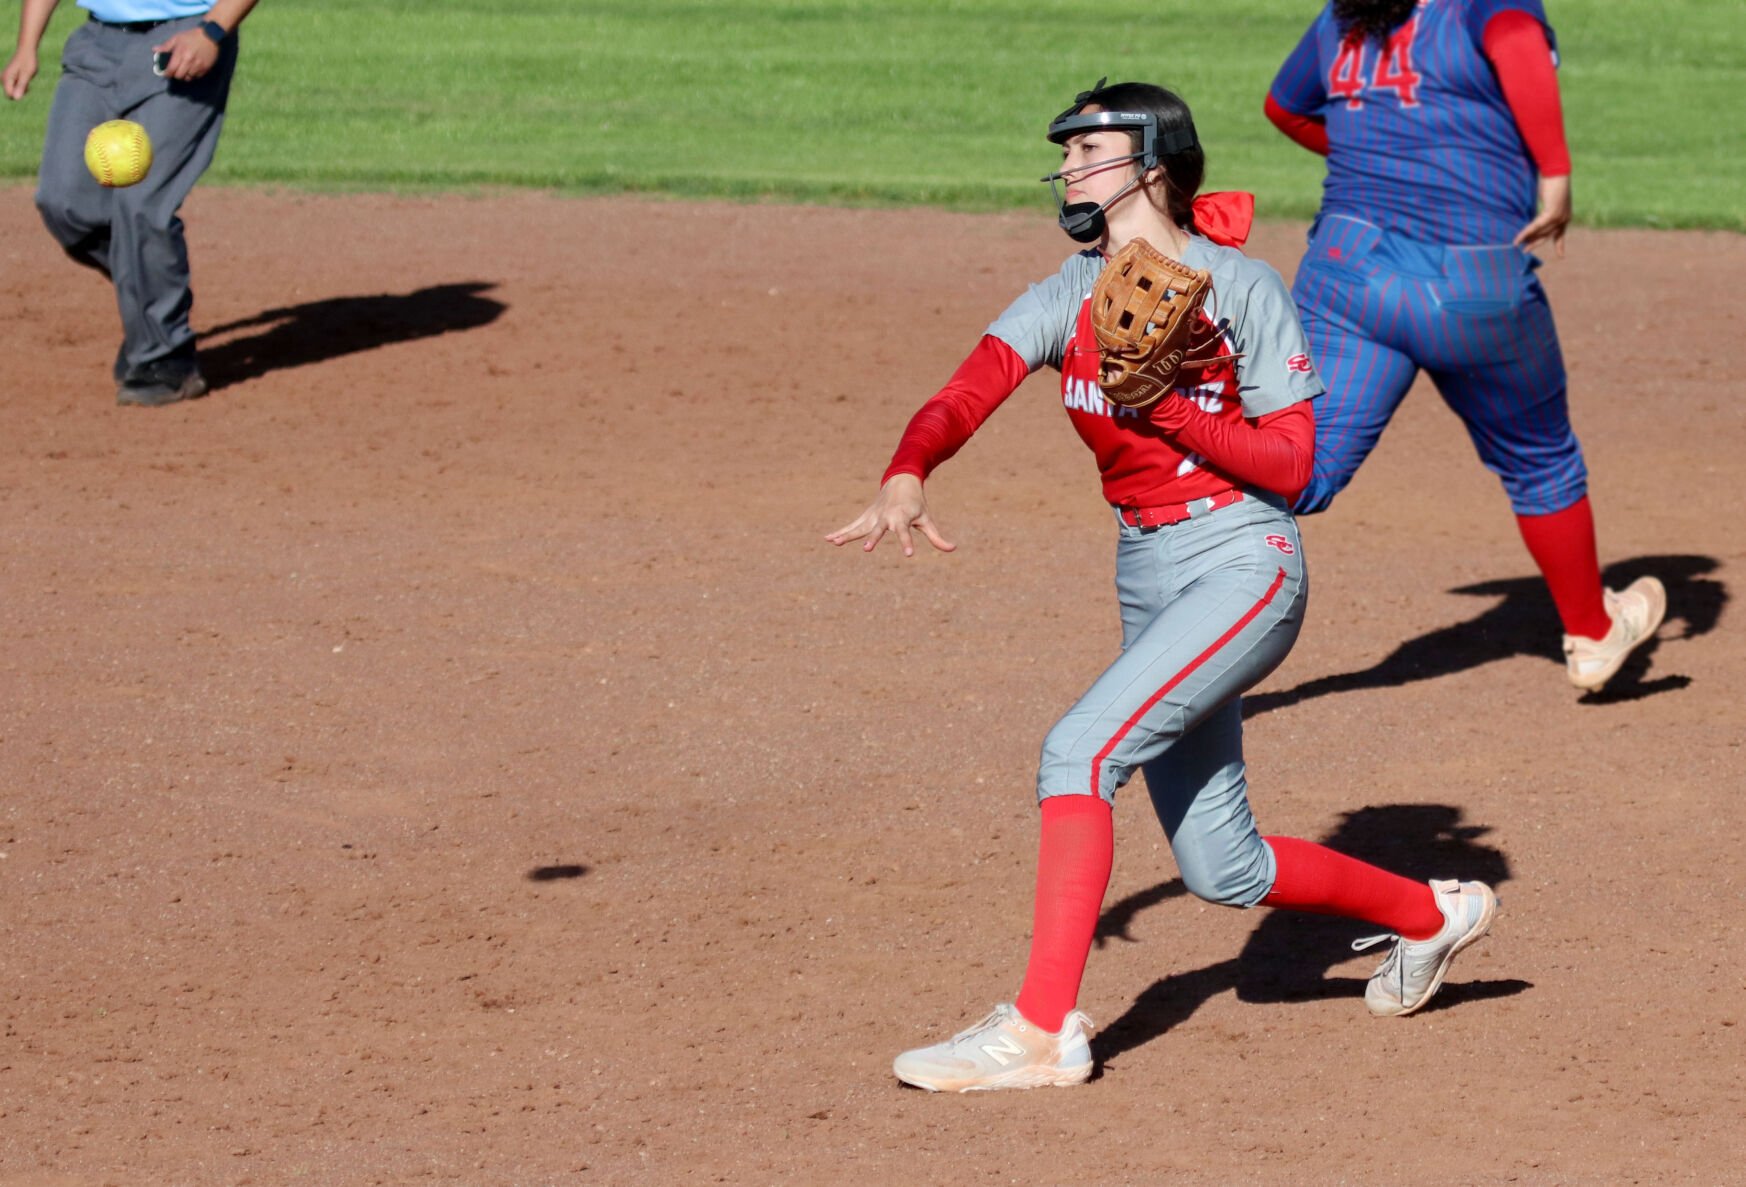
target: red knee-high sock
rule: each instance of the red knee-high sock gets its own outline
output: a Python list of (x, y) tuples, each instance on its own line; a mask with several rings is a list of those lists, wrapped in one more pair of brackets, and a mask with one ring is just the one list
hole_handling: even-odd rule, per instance
[(1041, 828), (1033, 933), (1028, 964), (1016, 1006), (1025, 1019), (1049, 1032), (1059, 1031), (1068, 1012), (1075, 1006), (1097, 919), (1113, 866), (1113, 824), (1110, 806), (1096, 796), (1070, 795), (1045, 798), (1041, 805)]
[(1516, 516), (1521, 536), (1542, 573), (1567, 634), (1603, 639), (1612, 627), (1604, 604), (1592, 510), (1586, 495), (1570, 507), (1548, 515)]
[(1413, 881), (1314, 843), (1292, 838), (1266, 837), (1276, 859), (1277, 873), (1274, 886), (1261, 905), (1363, 920), (1382, 926), (1406, 939), (1428, 939), (1440, 931), (1445, 921), (1428, 883)]

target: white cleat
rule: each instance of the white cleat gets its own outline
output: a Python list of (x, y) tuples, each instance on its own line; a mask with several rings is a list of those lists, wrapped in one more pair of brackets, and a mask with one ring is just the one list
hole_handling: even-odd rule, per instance
[(1430, 881), (1439, 908), (1445, 918), (1444, 926), (1435, 936), (1417, 942), (1394, 935), (1378, 935), (1353, 942), (1353, 949), (1358, 952), (1388, 939), (1397, 943), (1369, 981), (1365, 996), (1366, 1007), (1375, 1016), (1403, 1016), (1417, 1011), (1437, 993), (1456, 954), (1486, 935), (1497, 913), (1498, 901), (1492, 890), (1482, 882)]
[(978, 1023), (943, 1043), (905, 1052), (896, 1058), (892, 1067), (899, 1081), (930, 1091), (962, 1092), (1076, 1085), (1087, 1081), (1094, 1068), (1089, 1043), (1092, 1025), (1087, 1015), (1075, 1010), (1065, 1018), (1060, 1033), (1049, 1034), (1027, 1021), (1013, 1005), (1002, 1003)]
[(1568, 635), (1562, 637), (1570, 683), (1586, 691), (1598, 691), (1616, 674), (1631, 652), (1651, 638), (1663, 620), (1666, 608), (1666, 589), (1656, 577), (1646, 576), (1635, 581), (1623, 591), (1604, 590), (1604, 599), (1612, 624), (1606, 637), (1598, 640)]

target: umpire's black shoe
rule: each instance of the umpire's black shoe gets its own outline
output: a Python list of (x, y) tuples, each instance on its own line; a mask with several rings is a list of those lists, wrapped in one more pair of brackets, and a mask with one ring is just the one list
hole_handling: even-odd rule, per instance
[(118, 388), (117, 403), (122, 405), (145, 406), (160, 406), (203, 396), (208, 392), (208, 385), (196, 366), (186, 362), (171, 362), (167, 360), (146, 365), (131, 372)]

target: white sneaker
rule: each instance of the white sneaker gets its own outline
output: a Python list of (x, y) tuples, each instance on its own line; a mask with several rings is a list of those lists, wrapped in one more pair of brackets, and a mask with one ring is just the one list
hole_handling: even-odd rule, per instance
[(962, 1092), (1078, 1085), (1090, 1077), (1094, 1062), (1088, 1045), (1093, 1023), (1084, 1013), (1075, 1010), (1065, 1018), (1060, 1032), (1051, 1035), (1026, 1020), (1013, 1005), (1002, 1003), (978, 1023), (943, 1043), (905, 1052), (895, 1059), (892, 1070), (900, 1081), (930, 1091)]
[(1569, 634), (1562, 637), (1570, 683), (1586, 691), (1598, 691), (1614, 676), (1632, 651), (1652, 637), (1662, 621), (1666, 610), (1666, 594), (1663, 584), (1652, 575), (1635, 581), (1623, 591), (1604, 590), (1605, 605), (1612, 622), (1607, 636), (1599, 641)]
[(1429, 882), (1445, 921), (1443, 928), (1430, 939), (1411, 941), (1395, 935), (1373, 936), (1353, 942), (1353, 950), (1361, 951), (1387, 939), (1397, 943), (1369, 981), (1365, 996), (1366, 1007), (1375, 1016), (1403, 1016), (1417, 1011), (1436, 994), (1455, 955), (1485, 935), (1491, 926), (1499, 904), (1494, 892), (1483, 883), (1448, 880)]

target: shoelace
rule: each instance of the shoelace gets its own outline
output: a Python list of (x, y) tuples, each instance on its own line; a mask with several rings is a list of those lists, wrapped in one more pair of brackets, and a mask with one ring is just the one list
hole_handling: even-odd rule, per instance
[(953, 1037), (951, 1042), (955, 1044), (999, 1025), (1007, 1016), (1007, 1012), (1004, 1006), (997, 1005), (990, 1013), (981, 1020)]
[(1402, 968), (1402, 981), (1404, 989), (1404, 965), (1399, 961), (1404, 942), (1398, 934), (1385, 933), (1353, 940), (1351, 947), (1354, 952), (1362, 952), (1382, 942), (1395, 941), (1395, 946), (1372, 976), (1376, 978), (1385, 977), (1398, 966)]
[(1646, 605), (1640, 606), (1636, 600), (1626, 604), (1623, 594), (1615, 594), (1609, 600), (1610, 607), (1615, 611), (1615, 620), (1624, 627), (1625, 642), (1632, 643), (1643, 636), (1648, 610)]

